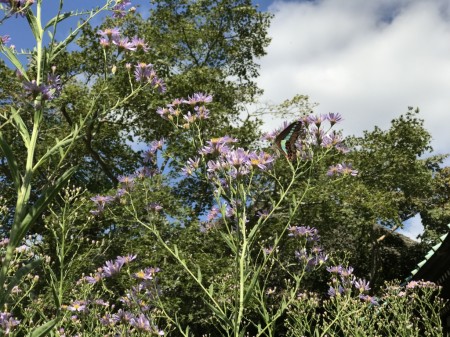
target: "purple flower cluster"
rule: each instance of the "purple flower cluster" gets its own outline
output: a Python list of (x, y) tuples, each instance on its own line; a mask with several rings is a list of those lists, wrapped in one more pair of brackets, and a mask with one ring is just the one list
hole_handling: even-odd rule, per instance
[[(205, 104), (212, 102), (212, 96), (207, 94), (201, 93), (195, 93), (186, 99), (180, 98), (174, 99), (171, 103), (166, 105), (167, 106), (163, 108), (159, 107), (156, 112), (164, 119), (173, 121), (175, 119), (178, 124), (179, 117), (182, 117), (183, 124), (182, 126), (187, 129), (190, 125), (198, 120), (204, 120), (209, 118), (209, 111), (206, 107)], [(193, 109), (193, 111), (189, 111), (184, 115), (182, 111), (183, 106), (188, 106)]]
[[(288, 236), (292, 237), (303, 238), (304, 247), (302, 249), (295, 251), (296, 258), (300, 261), (307, 271), (311, 271), (316, 267), (321, 266), (328, 260), (328, 256), (318, 244), (320, 237), (318, 234), (318, 229), (304, 226), (292, 226), (288, 228)], [(312, 243), (312, 247), (307, 248), (307, 243)]]
[(421, 280), (423, 281), (411, 281), (406, 284), (406, 289), (427, 288), (435, 289), (439, 287), (434, 283), (429, 281), (425, 281)]
[(132, 51), (142, 50), (145, 52), (149, 50), (148, 46), (143, 39), (136, 36), (131, 39), (131, 40), (127, 37), (122, 37), (118, 27), (111, 28), (107, 28), (104, 30), (99, 30), (97, 33), (101, 36), (99, 41), (101, 46), (106, 49), (113, 45), (117, 46), (119, 51), (127, 51), (125, 50)]
[[(228, 136), (211, 139), (204, 147), (199, 150), (200, 155), (217, 155), (215, 160), (212, 159), (207, 162), (207, 170), (210, 177), (220, 178), (221, 174), (227, 175), (232, 178), (238, 178), (249, 174), (253, 169), (258, 168), (263, 171), (268, 169), (272, 166), (274, 159), (271, 155), (262, 151), (258, 152), (248, 151), (241, 148), (234, 149), (228, 146), (228, 144), (238, 141)], [(191, 172), (196, 169), (191, 165), (198, 162), (191, 159), (187, 164), (183, 170), (183, 172)]]
[(42, 101), (50, 101), (59, 96), (60, 92), (61, 94), (62, 86), (60, 76), (52, 74), (48, 76), (48, 84), (42, 83), (38, 85), (36, 80), (28, 81), (24, 81), (23, 85), (27, 97), (31, 97), (34, 101), (39, 95)]
[[(97, 32), (100, 36), (99, 44), (105, 49), (108, 49), (113, 46), (117, 47), (119, 53), (127, 51), (133, 51), (131, 52), (140, 51), (147, 52), (149, 48), (145, 41), (141, 38), (134, 36), (131, 40), (127, 37), (122, 36), (118, 27), (104, 29)], [(152, 64), (149, 64), (142, 62), (135, 65), (134, 76), (136, 81), (140, 83), (150, 83), (152, 87), (161, 93), (164, 93), (167, 89), (164, 80), (158, 77)], [(130, 4), (130, 1), (126, 0), (117, 1), (115, 13), (124, 13), (124, 7)], [(131, 69), (131, 64), (127, 63), (126, 67), (127, 71)]]
[[(315, 115), (311, 115), (300, 118), (303, 125), (302, 135), (296, 141), (296, 145), (300, 157), (306, 160), (310, 158), (314, 152), (319, 147), (329, 149), (333, 148), (340, 152), (344, 153), (348, 151), (343, 143), (343, 139), (340, 133), (331, 130), (333, 126), (341, 121), (342, 117), (337, 113), (328, 113), (330, 114)], [(273, 142), (279, 133), (285, 129), (290, 124), (286, 121), (281, 128), (269, 133), (264, 134), (261, 140), (265, 140)], [(329, 123), (328, 130), (326, 127), (325, 122)]]
[(130, 5), (132, 1), (128, 0), (116, 0), (116, 4), (114, 5), (112, 9), (113, 11), (113, 17), (117, 18), (121, 18), (125, 16), (126, 14), (126, 7)]
[(322, 248), (318, 245), (314, 245), (311, 249), (303, 248), (299, 251), (295, 251), (295, 255), (298, 260), (304, 265), (307, 271), (312, 271), (315, 267), (322, 266), (328, 259), (328, 255), (324, 253)]
[(136, 257), (136, 255), (129, 255), (125, 256), (118, 256), (114, 261), (110, 260), (111, 261), (106, 261), (105, 265), (101, 268), (92, 276), (86, 276), (82, 279), (91, 284), (94, 284), (104, 278), (108, 278), (119, 273), (123, 266), (134, 260)]
[(344, 267), (339, 265), (335, 266), (327, 267), (327, 271), (333, 275), (330, 287), (329, 286), (328, 295), (332, 298), (346, 293), (350, 294), (354, 290), (358, 296), (362, 301), (367, 302), (373, 305), (379, 305), (377, 297), (370, 296), (366, 293), (370, 290), (370, 282), (360, 278), (356, 278), (353, 274), (354, 269), (351, 267)]
[(152, 64), (148, 64), (141, 62), (136, 65), (134, 73), (135, 79), (138, 82), (142, 82), (151, 83), (152, 86), (161, 93), (163, 93), (167, 90), (166, 85), (163, 79), (162, 79), (157, 76)]
[[(63, 306), (67, 310), (73, 312), (72, 321), (79, 322), (84, 317), (92, 316), (94, 314), (100, 315), (99, 320), (102, 325), (111, 329), (116, 332), (123, 332), (125, 328), (129, 334), (140, 333), (145, 333), (154, 336), (163, 336), (164, 332), (155, 324), (152, 323), (150, 310), (155, 307), (150, 304), (159, 294), (155, 283), (157, 280), (156, 275), (161, 269), (152, 267), (141, 270), (134, 274), (133, 277), (141, 282), (135, 286), (131, 287), (120, 300), (124, 307), (113, 314), (108, 311), (104, 314), (99, 314), (98, 310), (92, 310), (92, 307), (99, 308), (104, 308), (111, 311), (115, 306), (108, 303), (101, 299), (74, 300), (69, 305)], [(134, 260), (136, 255), (118, 256), (114, 261), (107, 261), (103, 267), (97, 272), (95, 277), (85, 277), (82, 279), (91, 284), (95, 284), (99, 279), (117, 274), (124, 265)], [(78, 314), (84, 314), (78, 319)], [(61, 331), (64, 335), (64, 330)]]
[(10, 313), (6, 312), (0, 312), (0, 326), (2, 330), (5, 335), (9, 335), (12, 329), (18, 325), (19, 325), (20, 321), (14, 318)]
[(331, 166), (328, 170), (327, 174), (328, 176), (343, 175), (357, 176), (358, 175), (358, 171), (354, 169), (353, 169), (351, 164), (341, 163), (343, 164), (339, 164)]
[(308, 226), (292, 226), (288, 228), (289, 233), (288, 236), (297, 237), (302, 237), (306, 238), (307, 241), (315, 241), (313, 242), (319, 241), (320, 237), (318, 234), (318, 230), (316, 228), (312, 228)]
[(97, 207), (95, 210), (91, 210), (90, 213), (94, 215), (100, 215), (104, 210), (106, 205), (114, 201), (116, 199), (112, 196), (104, 196), (98, 195), (89, 199), (94, 202)]
[[(95, 203), (96, 207), (95, 209), (90, 211), (91, 214), (98, 216), (104, 212), (107, 205), (121, 200), (122, 197), (133, 190), (135, 186), (136, 179), (142, 179), (153, 176), (158, 173), (158, 169), (153, 169), (144, 166), (136, 171), (134, 174), (126, 176), (119, 176), (118, 179), (120, 185), (116, 192), (116, 195), (112, 196), (106, 196), (98, 195), (89, 199)], [(159, 140), (151, 143), (149, 150), (144, 153), (144, 161), (149, 162), (153, 161), (156, 151), (162, 148), (164, 140)], [(160, 211), (163, 207), (157, 203), (152, 203), (148, 205), (147, 209), (153, 211)]]
[(32, 5), (35, 1), (33, 0), (0, 0), (0, 3), (2, 3), (6, 5), (6, 9), (12, 13), (20, 13), (21, 16), (24, 16), (24, 13), (21, 11), (28, 6)]

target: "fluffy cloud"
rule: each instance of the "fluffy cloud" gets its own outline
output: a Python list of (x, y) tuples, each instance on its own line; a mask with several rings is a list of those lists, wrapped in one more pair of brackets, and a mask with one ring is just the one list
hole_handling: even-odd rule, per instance
[[(390, 125), (390, 121), (406, 111), (408, 106), (419, 107), (427, 129), (431, 132), (436, 153), (450, 153), (449, 125), (450, 121), (450, 6), (447, 0), (378, 0), (372, 1), (350, 0), (321, 0), (323, 1), (275, 2), (268, 9), (275, 14), (269, 33), (273, 39), (268, 51), (268, 55), (261, 59), (261, 74), (258, 83), (265, 91), (262, 101), (278, 103), (297, 94), (305, 94), (310, 96), (311, 101), (321, 103), (316, 109), (317, 113), (340, 112), (346, 120), (342, 124), (345, 134), (362, 135), (362, 130), (371, 130), (375, 125), (386, 128)], [(414, 237), (421, 232), (420, 220), (411, 222), (403, 232), (408, 235)]]
[(419, 107), (427, 128), (433, 134), (433, 144), (437, 152), (448, 152), (448, 126), (442, 121), (450, 119), (450, 7), (447, 0), (380, 0), (372, 1), (350, 0), (325, 0), (311, 2), (274, 2), (268, 9), (275, 14), (269, 33), (273, 39), (268, 51), (268, 55), (261, 59), (261, 75), (257, 83), (266, 91), (262, 100), (278, 103), (297, 94), (308, 94), (312, 101), (320, 103), (317, 112), (340, 112), (345, 118), (343, 125), (346, 134), (361, 134), (363, 130), (371, 129), (376, 125), (387, 128), (391, 120), (407, 110), (408, 106)]

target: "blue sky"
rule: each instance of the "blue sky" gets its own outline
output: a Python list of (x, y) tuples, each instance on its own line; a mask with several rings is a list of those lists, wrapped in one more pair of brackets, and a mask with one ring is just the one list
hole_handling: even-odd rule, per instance
[[(254, 3), (275, 15), (269, 30), (272, 42), (267, 51), (267, 55), (258, 61), (261, 67), (257, 83), (265, 91), (260, 102), (279, 103), (298, 94), (310, 95), (310, 101), (319, 103), (316, 113), (340, 112), (345, 119), (342, 125), (345, 134), (362, 135), (363, 130), (371, 130), (376, 125), (384, 129), (388, 128), (392, 119), (405, 112), (408, 106), (419, 107), (427, 129), (432, 133), (435, 154), (450, 153), (450, 135), (449, 130), (450, 118), (450, 0), (351, 0), (279, 1), (261, 0)], [(17, 48), (30, 46), (33, 40), (27, 28), (27, 23), (20, 19), (11, 19), (0, 27), (0, 35), (9, 34)], [(65, 0), (67, 10), (86, 9), (102, 4), (103, 0)], [(420, 219), (414, 219), (405, 230), (412, 238), (421, 232)], [(44, 14), (48, 19), (55, 14), (57, 0), (42, 0), (48, 7), (44, 7)], [(281, 124), (281, 120), (275, 119), (270, 115), (266, 115), (264, 129), (269, 130)], [(147, 0), (133, 0), (133, 5), (140, 5), (142, 14), (148, 12)], [(65, 25), (57, 36), (59, 40), (68, 33), (69, 27)], [(250, 112), (257, 106), (248, 106)], [(100, 17), (93, 23), (101, 23)]]

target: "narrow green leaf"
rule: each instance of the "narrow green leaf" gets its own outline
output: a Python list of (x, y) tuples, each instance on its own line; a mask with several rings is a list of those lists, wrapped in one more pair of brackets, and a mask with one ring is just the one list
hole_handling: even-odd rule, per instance
[(8, 47), (3, 45), (0, 47), (1, 49), (1, 51), (8, 59), (20, 72), (23, 77), (28, 81), (29, 81), (28, 75), (27, 74), (21, 63), (14, 52)]
[(41, 196), (30, 209), (28, 213), (25, 217), (20, 225), (18, 232), (17, 238), (22, 238), (26, 233), (30, 227), (37, 219), (47, 206), (54, 198), (62, 188), (76, 170), (76, 167), (72, 167), (64, 173), (61, 176), (56, 182), (55, 184), (46, 188)]
[(25, 145), (27, 149), (29, 148), (30, 140), (30, 135), (26, 126), (23, 120), (17, 110), (12, 107), (11, 106), (11, 111), (12, 119), (13, 117), (15, 123), (18, 128)]
[(208, 289), (208, 294), (212, 297), (214, 293), (214, 285), (215, 284), (211, 283)]
[(199, 283), (202, 283), (202, 275), (200, 267), (197, 267), (197, 278)]
[(56, 16), (51, 19), (46, 23), (44, 27), (44, 31), (51, 27), (52, 26), (72, 16), (73, 14), (70, 12), (66, 12), (68, 13), (63, 13)]
[(232, 250), (233, 254), (237, 254), (237, 248), (235, 244), (232, 240), (227, 233), (220, 232), (222, 233), (220, 233), (222, 237), (222, 238), (230, 248)]
[(231, 328), (232, 326), (233, 328), (233, 322), (219, 310), (209, 302), (205, 301), (206, 305), (211, 309), (212, 312), (226, 324)]
[(33, 330), (29, 335), (29, 337), (39, 337), (47, 335), (56, 325), (59, 322), (60, 318), (56, 318), (34, 329)]
[(30, 9), (27, 9), (26, 12), (26, 17), (28, 22), (36, 41), (41, 41), (42, 37), (42, 32), (39, 23), (33, 13)]
[(2, 132), (0, 132), (0, 148), (2, 151), (7, 160), (10, 173), (12, 176), (16, 190), (18, 191), (20, 188), (21, 179), (20, 178), (20, 173), (19, 173), (16, 159), (13, 153)]
[(47, 159), (49, 157), (57, 152), (59, 152), (60, 156), (62, 157), (64, 156), (63, 147), (68, 144), (75, 140), (71, 133), (71, 135), (60, 141), (57, 138), (56, 141), (57, 143), (51, 148), (47, 150), (45, 154), (39, 159), (35, 165), (34, 164), (33, 171), (34, 171), (44, 163)]

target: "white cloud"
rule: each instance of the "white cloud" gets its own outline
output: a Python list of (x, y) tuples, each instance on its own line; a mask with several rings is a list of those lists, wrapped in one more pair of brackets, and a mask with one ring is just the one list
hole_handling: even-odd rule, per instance
[(346, 134), (361, 135), (363, 130), (371, 130), (375, 125), (385, 128), (389, 126), (391, 120), (407, 110), (408, 106), (419, 107), (426, 126), (433, 136), (433, 146), (438, 153), (450, 152), (448, 131), (450, 119), (450, 6), (447, 0), (378, 0), (372, 1), (350, 0), (324, 0), (311, 2), (274, 2), (268, 9), (275, 14), (269, 33), (273, 40), (268, 49), (268, 55), (261, 59), (261, 75), (257, 83), (266, 91), (262, 99), (276, 104), (297, 94), (308, 94), (312, 101), (320, 103), (317, 113), (339, 112), (346, 118), (342, 126)]

